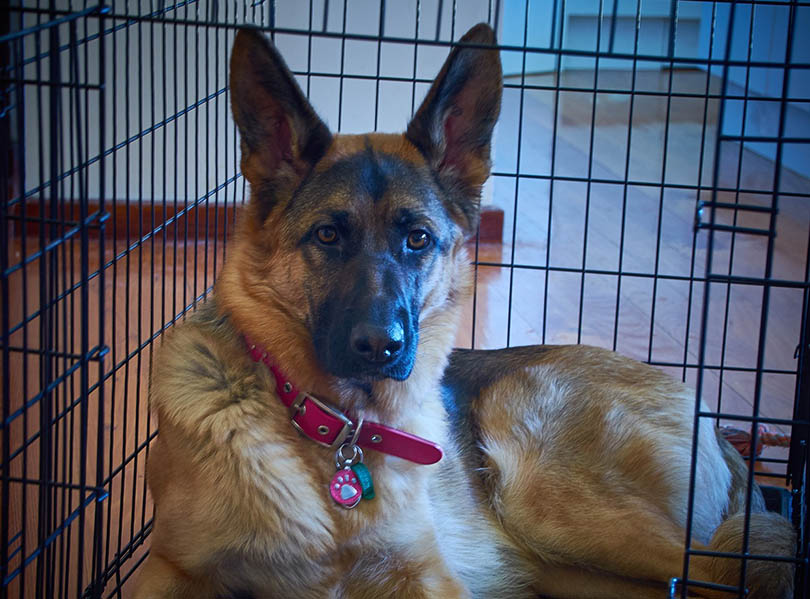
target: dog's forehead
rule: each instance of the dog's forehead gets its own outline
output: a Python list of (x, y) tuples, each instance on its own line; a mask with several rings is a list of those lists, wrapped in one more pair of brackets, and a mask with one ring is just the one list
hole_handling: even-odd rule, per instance
[(322, 170), (347, 157), (371, 150), (376, 153), (395, 156), (404, 162), (417, 166), (425, 166), (425, 159), (416, 147), (403, 134), (369, 133), (356, 135), (348, 134), (336, 134), (326, 154), (318, 164), (315, 170)]
[(395, 219), (402, 213), (430, 215), (430, 221), (448, 217), (438, 196), (439, 192), (424, 159), (417, 149), (401, 135), (369, 134), (365, 135), (337, 135), (328, 152), (316, 166), (289, 206), (291, 216), (304, 220), (322, 213), (341, 211), (367, 216), (373, 213)]
[(374, 201), (380, 200), (389, 190), (406, 191), (398, 188), (411, 186), (415, 195), (423, 195), (430, 190), (422, 189), (430, 186), (429, 172), (421, 153), (401, 135), (381, 134), (368, 134), (364, 135), (336, 135), (332, 144), (323, 159), (319, 161), (314, 170), (314, 177), (340, 191), (365, 196)]

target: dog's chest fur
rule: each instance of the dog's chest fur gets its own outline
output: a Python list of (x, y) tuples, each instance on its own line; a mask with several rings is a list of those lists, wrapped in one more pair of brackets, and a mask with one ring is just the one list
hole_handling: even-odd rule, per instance
[[(365, 460), (374, 478), (376, 499), (362, 501), (353, 511), (334, 505), (327, 488), (335, 469), (333, 451), (300, 436), (290, 423), (288, 413), (275, 394), (273, 378), (264, 366), (249, 359), (239, 334), (208, 305), (167, 339), (152, 375), (152, 408), (157, 412), (161, 434), (150, 459), (158, 461), (170, 455), (173, 463), (150, 469), (150, 486), (160, 506), (182, 506), (182, 513), (156, 513), (161, 523), (184, 522), (177, 530), (176, 544), (183, 546), (183, 530), (195, 530), (195, 538), (206, 537), (208, 562), (195, 563), (196, 555), (187, 556), (184, 566), (207, 575), (225, 590), (278, 593), (284, 596), (341, 596), (340, 588), (352, 577), (367, 577), (384, 566), (384, 559), (368, 560), (369, 547), (378, 547), (379, 555), (418, 555), (422, 552), (436, 552), (446, 561), (448, 570), (467, 583), (474, 596), (494, 597), (512, 586), (504, 584), (511, 570), (505, 567), (505, 549), (461, 464), (457, 449), (446, 439), (432, 439), (444, 444), (447, 455), (439, 465), (423, 466), (369, 451)], [(438, 419), (442, 419), (439, 397), (435, 398)], [(194, 522), (195, 514), (207, 514), (205, 521)], [(162, 494), (181, 494), (169, 501)]]

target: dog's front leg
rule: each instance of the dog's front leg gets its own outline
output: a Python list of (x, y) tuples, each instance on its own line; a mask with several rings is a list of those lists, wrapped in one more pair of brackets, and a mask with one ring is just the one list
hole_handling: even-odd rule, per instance
[(134, 599), (207, 599), (215, 596), (210, 589), (206, 589), (200, 582), (193, 579), (190, 575), (155, 552), (152, 552), (144, 564), (137, 582), (134, 595)]
[(400, 551), (396, 550), (361, 558), (345, 577), (337, 596), (343, 599), (430, 599), (441, 597), (443, 599), (468, 599), (471, 595), (464, 585), (449, 570), (436, 548), (427, 543), (428, 547), (414, 548)]

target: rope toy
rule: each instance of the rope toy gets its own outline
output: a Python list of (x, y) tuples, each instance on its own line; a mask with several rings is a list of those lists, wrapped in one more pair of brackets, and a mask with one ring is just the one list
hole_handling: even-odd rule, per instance
[[(771, 432), (763, 423), (757, 426), (757, 445), (755, 449), (756, 456), (760, 455), (764, 446), (789, 447), (791, 438), (789, 434), (778, 432)], [(723, 426), (719, 429), (722, 436), (737, 449), (742, 456), (747, 457), (751, 457), (751, 446), (752, 436), (750, 432), (728, 426)]]

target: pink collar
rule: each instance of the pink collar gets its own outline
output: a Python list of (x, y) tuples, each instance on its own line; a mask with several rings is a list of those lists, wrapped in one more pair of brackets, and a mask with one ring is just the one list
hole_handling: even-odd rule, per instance
[(254, 362), (262, 362), (271, 370), (276, 382), (276, 391), (281, 401), (289, 410), (292, 424), (302, 434), (319, 444), (336, 450), (350, 439), (362, 448), (375, 450), (420, 464), (427, 465), (437, 463), (443, 456), (443, 451), (439, 445), (409, 433), (377, 423), (361, 420), (358, 431), (355, 424), (347, 415), (323, 401), (305, 392), (301, 392), (281, 371), (271, 358), (268, 353), (245, 337), (249, 352)]

